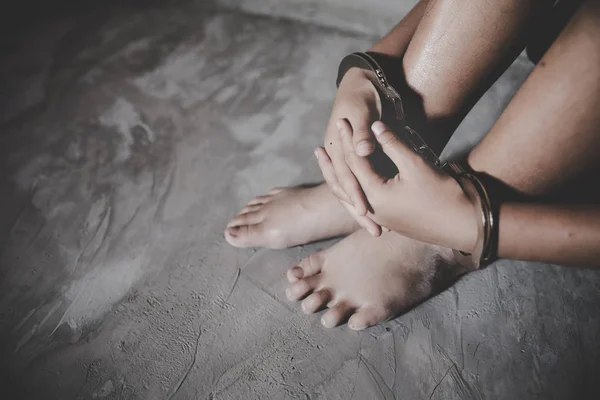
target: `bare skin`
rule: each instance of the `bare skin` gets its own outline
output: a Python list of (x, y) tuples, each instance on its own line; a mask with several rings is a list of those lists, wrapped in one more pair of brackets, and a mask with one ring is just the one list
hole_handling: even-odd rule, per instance
[(384, 232), (379, 238), (374, 238), (366, 230), (359, 230), (329, 249), (313, 254), (288, 271), (288, 279), (291, 284), (285, 293), (289, 300), (294, 301), (302, 299), (301, 308), (304, 313), (313, 313), (329, 307), (320, 320), (325, 327), (332, 328), (347, 320), (351, 329), (359, 330), (394, 317), (448, 286), (460, 275), (468, 271), (456, 264), (450, 250), (416, 241), (392, 232)]
[[(291, 269), (287, 278), (292, 282), (290, 299), (299, 299), (309, 294), (303, 303), (303, 310), (310, 313), (328, 306), (332, 307), (325, 315), (324, 326), (332, 327), (348, 319), (351, 328), (360, 329), (380, 322), (399, 313), (449, 285), (452, 279), (465, 271), (453, 263), (446, 250), (438, 246), (424, 244), (391, 232), (384, 233), (378, 238), (370, 237), (366, 230), (356, 232), (330, 249), (302, 261), (299, 266)], [(473, 87), (482, 87), (501, 63), (516, 52), (512, 46), (497, 48), (489, 55), (461, 53), (461, 46), (452, 46), (452, 54), (447, 54), (448, 43), (440, 43), (438, 32), (450, 37), (475, 37), (486, 40), (484, 33), (488, 32), (488, 41), (499, 43), (512, 40), (514, 35), (528, 20), (516, 1), (507, 1), (504, 6), (495, 5), (490, 15), (481, 18), (482, 4), (438, 0), (433, 3), (417, 32), (423, 40), (416, 41), (417, 45), (405, 55), (405, 70), (408, 82), (423, 98), (426, 116), (451, 115), (458, 105), (459, 114), (464, 112), (464, 105), (473, 102)], [(569, 179), (564, 173), (553, 174), (551, 169), (545, 170), (539, 168), (540, 163), (555, 164), (562, 148), (544, 148), (544, 144), (550, 143), (547, 137), (548, 128), (534, 122), (542, 120), (552, 125), (552, 117), (559, 118), (570, 126), (583, 126), (577, 130), (571, 129), (573, 142), (589, 143), (597, 127), (592, 119), (576, 116), (575, 120), (565, 119), (550, 108), (548, 112), (540, 110), (544, 118), (521, 112), (508, 118), (518, 127), (526, 126), (528, 135), (521, 135), (522, 129), (513, 130), (519, 136), (521, 149), (535, 149), (525, 155), (523, 159), (514, 157), (514, 138), (502, 133), (502, 121), (469, 157), (472, 167), (496, 177), (509, 186), (518, 189), (521, 193), (541, 195)], [(533, 73), (515, 109), (525, 109), (524, 104), (540, 108), (540, 102), (535, 93), (543, 93), (549, 87), (556, 87), (557, 79), (568, 74), (569, 65), (556, 61), (565, 55), (555, 50), (555, 56), (545, 57), (541, 63), (554, 72), (550, 77)], [(484, 25), (454, 23), (458, 8), (460, 12), (476, 12), (479, 17), (472, 19)], [(598, 68), (587, 49), (581, 54), (569, 54), (569, 59), (590, 60), (587, 71), (598, 76)], [(577, 154), (563, 152), (562, 172), (571, 170), (567, 163), (578, 165), (582, 158)], [(591, 101), (580, 110), (593, 110), (596, 98), (585, 94), (585, 88), (575, 98)], [(479, 82), (474, 82), (463, 95), (457, 94), (473, 76), (481, 78)], [(584, 34), (593, 35), (589, 30), (594, 24), (585, 21), (578, 26)], [(567, 48), (562, 34), (552, 49)], [(516, 164), (521, 168), (505, 173), (507, 166)], [(436, 280), (439, 270), (444, 270), (446, 279)], [(486, 27), (503, 27), (500, 32)], [(503, 154), (512, 155), (508, 164)], [(573, 53), (583, 50), (575, 46)], [(584, 156), (589, 147), (581, 149)], [(547, 172), (539, 179), (541, 171)], [(446, 72), (439, 76), (440, 69)], [(468, 39), (461, 43), (471, 43)], [(545, 186), (540, 188), (540, 180)]]
[[(272, 193), (252, 199), (238, 214), (225, 230), (225, 238), (232, 245), (238, 247), (259, 247), (276, 248), (289, 247), (327, 238), (346, 235), (359, 227), (352, 223), (353, 218), (344, 208), (352, 213), (353, 203), (364, 204), (364, 195), (354, 190), (352, 199), (344, 195), (345, 190), (357, 185), (356, 180), (346, 165), (335, 123), (339, 118), (347, 118), (351, 121), (356, 132), (357, 147), (363, 147), (365, 156), (373, 151), (375, 142), (370, 131), (370, 124), (380, 118), (375, 88), (362, 70), (352, 69), (346, 75), (342, 81), (333, 106), (331, 117), (326, 130), (324, 142), (334, 144), (340, 151), (331, 156), (340, 175), (345, 177), (344, 189), (340, 184), (321, 185), (320, 189), (299, 187), (287, 188), (278, 195)], [(393, 30), (376, 44), (371, 50), (400, 57), (406, 50), (423, 14), (428, 1), (422, 0)], [(374, 234), (381, 234), (381, 227), (367, 218), (355, 218), (360, 225)], [(340, 202), (333, 197), (331, 190), (337, 191), (336, 195)], [(298, 227), (299, 220), (305, 220)], [(367, 141), (360, 146), (357, 143)], [(259, 202), (264, 205), (256, 207)], [(314, 213), (306, 212), (315, 209)], [(366, 213), (366, 208), (360, 212)]]
[[(311, 292), (316, 292), (303, 301), (304, 312), (312, 312), (328, 306), (332, 307), (323, 323), (327, 328), (348, 321), (351, 328), (358, 329), (384, 321), (450, 285), (451, 278), (434, 285), (430, 277), (435, 276), (441, 265), (446, 265), (450, 270), (447, 276), (455, 277), (466, 271), (442, 256), (445, 250), (441, 247), (414, 241), (395, 233), (384, 233), (380, 238), (368, 238), (367, 232), (361, 231), (353, 234), (314, 259), (306, 259), (290, 270), (288, 277), (292, 282), (290, 298), (297, 299)], [(450, 36), (463, 37), (476, 34), (479, 41), (487, 39), (481, 35), (487, 30), (474, 24), (453, 24), (456, 11), (447, 6), (455, 3), (438, 0), (424, 19), (422, 35), (420, 25), (415, 37), (425, 38), (420, 44), (422, 51), (409, 49), (404, 59), (408, 83), (417, 91), (422, 95), (425, 106), (425, 113), (434, 119), (440, 115), (451, 115), (453, 110), (459, 114), (463, 113), (465, 105), (471, 102), (475, 86), (468, 85), (468, 90), (461, 96), (455, 92), (463, 87), (458, 83), (472, 78), (463, 75), (481, 76), (480, 86), (497, 70), (494, 65), (505, 64), (501, 48), (497, 48), (486, 57), (476, 54), (460, 54), (460, 47), (453, 47), (451, 55), (447, 54), (445, 43), (437, 58), (436, 45), (438, 36), (431, 33), (441, 31)], [(492, 13), (492, 20), (473, 18), (486, 26), (502, 27), (502, 31), (488, 30), (488, 40), (502, 43), (504, 38), (496, 36), (504, 33), (508, 42), (526, 21), (516, 3), (508, 1), (514, 14)], [(479, 150), (474, 167), (486, 171), (493, 176), (495, 169), (503, 170), (506, 161), (499, 165), (485, 161), (493, 159)], [(487, 137), (478, 148), (487, 148), (489, 153), (509, 151), (514, 146), (508, 141), (496, 141), (496, 147), (486, 146)], [(536, 166), (525, 163), (530, 166), (521, 176), (509, 176), (504, 179), (506, 183), (525, 181), (538, 172)], [(528, 136), (532, 142), (526, 147), (531, 149), (544, 140), (544, 131), (539, 131)], [(544, 88), (556, 83), (554, 78), (543, 82), (538, 81), (536, 91), (543, 94)], [(529, 125), (527, 113), (519, 113), (520, 125)], [(504, 58), (514, 55), (514, 47), (505, 46)], [(360, 254), (352, 249), (368, 249), (368, 257), (361, 258)], [(388, 292), (390, 282), (400, 290)], [(481, 12), (480, 5), (472, 5), (477, 9), (463, 12)], [(546, 153), (544, 159), (552, 160), (556, 155)], [(428, 70), (435, 78), (426, 79), (424, 75)], [(417, 281), (410, 280), (411, 276), (421, 276)], [(452, 77), (448, 83), (439, 77)], [(469, 8), (472, 3), (462, 3), (463, 7)], [(446, 71), (442, 76), (437, 73), (440, 69)], [(521, 191), (527, 192), (527, 187), (520, 186)], [(478, 67), (481, 74), (473, 74)], [(517, 161), (512, 157), (512, 166)]]
[[(400, 57), (407, 53), (404, 59), (407, 82), (420, 96), (426, 106), (424, 125), (430, 124), (436, 133), (447, 137), (471, 107), (520, 50), (519, 45), (497, 45), (502, 42), (517, 42), (513, 38), (523, 31), (532, 7), (521, 7), (522, 11), (505, 13), (502, 6), (481, 20), (480, 26), (453, 23), (454, 8), (465, 7), (453, 1), (437, 2), (431, 6), (427, 0), (421, 0), (393, 30), (369, 50)], [(380, 117), (374, 89), (363, 71), (352, 69), (342, 80), (325, 134), (325, 142), (335, 173), (328, 181), (332, 193), (343, 203), (343, 208), (331, 201), (327, 193), (312, 190), (313, 200), (308, 200), (298, 187), (293, 189), (298, 198), (297, 202), (286, 196), (271, 197), (268, 207), (261, 207), (260, 214), (236, 219), (235, 225), (229, 224), (224, 234), (229, 243), (237, 247), (258, 247), (277, 248), (299, 245), (312, 241), (349, 234), (348, 223), (341, 213), (344, 207), (353, 214), (363, 216), (366, 212), (366, 202), (356, 179), (346, 164), (336, 125), (337, 120), (344, 117), (351, 123), (354, 134), (354, 142), (359, 155), (371, 154), (376, 141), (369, 126)], [(290, 220), (292, 212), (285, 216), (276, 202), (285, 200), (286, 207), (296, 203), (321, 203), (320, 224), (305, 223), (300, 229)], [(452, 55), (447, 54), (447, 44), (437, 39), (436, 32), (446, 32), (448, 36), (473, 37), (485, 51), (474, 51), (476, 45), (462, 46), (460, 51), (453, 46)], [(361, 226), (376, 236), (382, 232), (382, 228), (367, 217), (355, 218)], [(499, 32), (490, 31), (487, 36), (478, 33), (490, 24), (503, 27)], [(479, 5), (473, 3), (473, 8), (466, 11), (467, 16), (474, 13), (479, 16)], [(515, 6), (515, 0), (502, 0), (510, 6)], [(442, 58), (445, 62), (432, 62), (432, 58)], [(238, 215), (249, 211), (245, 207)], [(444, 124), (435, 124), (442, 119)], [(445, 70), (441, 76), (439, 69)], [(532, 3), (545, 3), (538, 0)], [(427, 80), (427, 76), (436, 78)]]
[(225, 231), (225, 238), (232, 245), (236, 247), (263, 247), (275, 249), (285, 248), (308, 243), (328, 238), (347, 235), (359, 228), (358, 224), (348, 212), (333, 195), (327, 185), (322, 184), (314, 187), (299, 187), (276, 188), (270, 191), (267, 195), (256, 197), (249, 202), (228, 225)]

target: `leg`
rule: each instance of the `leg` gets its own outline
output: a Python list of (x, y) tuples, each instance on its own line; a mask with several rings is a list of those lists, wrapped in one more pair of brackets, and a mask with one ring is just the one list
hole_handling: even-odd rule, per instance
[(598, 166), (598, 153), (600, 146), (600, 116), (598, 109), (600, 102), (600, 50), (595, 39), (600, 33), (598, 11), (594, 10), (594, 5), (588, 1), (582, 6), (539, 63), (487, 136), (470, 154), (469, 163), (473, 169), (490, 174), (516, 191), (532, 196), (549, 196), (575, 178)]
[[(524, 40), (520, 40), (529, 20), (541, 12), (546, 0), (531, 0), (529, 6), (524, 7), (519, 0), (503, 0), (491, 7), (482, 8), (478, 1), (466, 4), (455, 0), (434, 1), (430, 2), (423, 0), (397, 25), (391, 33), (374, 46), (373, 50), (388, 53), (402, 53), (408, 47), (404, 60), (407, 83), (416, 93), (423, 105), (424, 115), (419, 115), (425, 125), (443, 132), (445, 142), (469, 109), (485, 91), (495, 76), (504, 70), (525, 45)], [(278, 194), (270, 194), (253, 199), (231, 222), (225, 232), (225, 237), (230, 244), (239, 247), (264, 247), (275, 248), (288, 247), (335, 236), (346, 235), (359, 227), (324, 186), (309, 192), (299, 188), (286, 188)], [(473, 18), (476, 23), (462, 24), (461, 20)], [(460, 38), (461, 47), (456, 44), (456, 38)], [(489, 26), (500, 28), (490, 30)]]
[[(409, 308), (447, 286), (459, 275), (465, 272), (454, 263), (449, 250), (424, 244), (401, 236), (390, 231), (375, 240), (360, 230), (333, 247), (306, 259), (288, 272), (288, 279), (292, 284), (287, 295), (292, 301), (308, 296), (303, 302), (302, 307), (305, 312), (313, 312), (327, 305), (332, 307), (323, 317), (324, 326), (334, 326), (349, 318), (350, 326), (357, 329), (383, 321)], [(411, 71), (410, 65), (428, 67), (410, 58), (410, 47), (405, 62), (407, 79), (410, 85), (412, 75), (420, 78), (412, 84), (415, 91), (420, 92), (424, 101), (424, 111), (433, 117), (450, 115), (463, 107), (466, 102), (457, 101), (453, 93), (436, 87), (437, 78), (435, 70), (453, 70), (453, 61), (462, 66), (471, 64), (453, 49), (458, 60), (440, 50), (442, 59), (435, 59), (433, 71), (429, 70), (435, 79), (421, 76), (422, 71)], [(506, 171), (512, 171), (504, 162), (514, 165), (516, 161), (512, 142), (506, 139), (502, 152), (498, 148), (499, 143), (492, 146), (483, 144), (473, 153), (474, 168), (480, 168), (492, 154), (499, 152), (507, 157), (499, 160), (498, 165)], [(434, 5), (428, 16), (438, 15), (441, 21), (447, 21), (447, 2), (439, 0)], [(562, 72), (550, 81), (540, 82), (530, 90), (534, 93), (543, 92), (546, 87), (556, 84)], [(426, 40), (422, 45), (430, 51), (424, 51), (425, 56), (430, 53), (440, 35), (422, 34), (432, 39), (433, 45)], [(475, 53), (473, 63), (488, 71), (494, 70), (493, 65), (484, 65)], [(522, 106), (512, 108), (522, 110), (511, 118), (529, 118)], [(500, 20), (486, 22), (491, 26), (505, 26)], [(438, 97), (428, 91), (434, 86), (442, 95)], [(474, 24), (460, 24), (455, 29), (466, 29)], [(462, 10), (452, 10), (451, 16), (461, 15)], [(440, 31), (432, 21), (430, 30)], [(496, 30), (491, 30), (490, 35), (498, 39)], [(535, 137), (539, 137), (547, 132), (541, 129)], [(491, 63), (499, 61), (499, 57), (491, 57)], [(524, 152), (519, 155), (525, 159), (530, 155)], [(451, 78), (448, 83), (451, 87), (456, 83)], [(486, 171), (491, 174), (495, 173), (490, 166)], [(352, 251), (351, 249), (368, 249), (361, 252)], [(466, 34), (452, 33), (464, 38)], [(505, 136), (498, 133), (489, 136)], [(411, 54), (422, 54), (416, 50)], [(570, 64), (567, 59), (564, 68)], [(480, 35), (486, 31), (476, 31)], [(585, 53), (576, 57), (584, 57)], [(551, 113), (545, 119), (550, 119)]]
[[(422, 129), (449, 136), (483, 94), (514, 60), (525, 46), (530, 35), (530, 27), (544, 15), (552, 2), (547, 0), (505, 0), (490, 2), (477, 0), (467, 2), (456, 0), (431, 1), (403, 59), (406, 82), (419, 101), (408, 101), (417, 119), (424, 119)], [(415, 105), (423, 110), (414, 109)]]
[[(332, 237), (346, 235), (359, 228), (354, 219), (331, 193), (328, 186), (323, 184), (317, 187), (296, 187), (275, 189), (265, 196), (260, 196), (250, 201), (229, 224), (225, 232), (225, 238), (232, 245), (238, 247), (255, 247), (284, 248)], [(406, 49), (423, 15), (428, 0), (421, 0), (405, 18), (387, 35), (374, 46), (372, 50), (391, 54), (402, 54)]]

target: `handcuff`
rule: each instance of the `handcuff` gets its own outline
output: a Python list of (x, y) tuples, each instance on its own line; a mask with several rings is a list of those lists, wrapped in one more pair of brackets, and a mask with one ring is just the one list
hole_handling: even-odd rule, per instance
[(408, 124), (402, 97), (397, 89), (393, 85), (384, 71), (383, 65), (392, 67), (396, 66), (401, 71), (401, 60), (384, 54), (373, 52), (354, 52), (343, 58), (339, 66), (336, 82), (338, 88), (345, 74), (352, 68), (359, 68), (373, 73), (371, 80), (380, 96), (382, 111), (381, 120), (405, 143), (414, 151), (433, 166), (447, 173), (456, 180), (473, 206), (477, 217), (477, 240), (473, 250), (470, 254), (459, 250), (453, 250), (454, 255), (460, 264), (469, 268), (478, 269), (485, 267), (497, 259), (499, 207), (488, 185), (484, 183), (486, 177), (471, 170), (465, 162), (453, 161), (442, 163), (439, 156), (443, 148), (432, 148), (415, 129), (411, 128)]

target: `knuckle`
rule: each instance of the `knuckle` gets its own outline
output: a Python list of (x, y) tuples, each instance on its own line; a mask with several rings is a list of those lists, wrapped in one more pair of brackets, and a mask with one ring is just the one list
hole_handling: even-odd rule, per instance
[(381, 133), (381, 141), (383, 145), (391, 145), (395, 144), (398, 140), (398, 138), (392, 133), (388, 130), (387, 130)]
[(355, 140), (358, 139), (363, 139), (370, 136), (370, 131), (368, 127), (367, 126), (359, 125), (354, 129), (353, 134)]

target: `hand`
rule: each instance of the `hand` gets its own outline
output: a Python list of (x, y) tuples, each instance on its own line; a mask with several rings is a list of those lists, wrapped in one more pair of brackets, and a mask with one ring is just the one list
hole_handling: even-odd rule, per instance
[(339, 132), (348, 165), (352, 172), (359, 182), (373, 211), (367, 215), (375, 222), (414, 239), (468, 252), (472, 251), (477, 238), (477, 227), (475, 210), (457, 182), (449, 175), (431, 165), (406, 145), (381, 122), (377, 121), (371, 127), (383, 151), (394, 163), (398, 169), (398, 174), (392, 178), (383, 177), (375, 172), (368, 160), (355, 153), (352, 139), (353, 133), (350, 125), (345, 122)]
[(378, 93), (368, 76), (366, 71), (356, 68), (351, 68), (346, 74), (340, 83), (326, 132), (324, 142), (326, 151), (322, 148), (318, 148), (315, 153), (319, 161), (325, 158), (330, 159), (332, 168), (328, 169), (325, 179), (334, 194), (361, 225), (375, 236), (381, 234), (381, 227), (365, 216), (367, 212), (367, 203), (366, 198), (356, 178), (347, 165), (337, 124), (342, 119), (348, 120), (352, 127), (354, 133), (353, 137), (356, 154), (363, 156), (369, 155), (376, 149), (376, 141), (370, 127), (373, 122), (379, 120), (381, 115), (381, 105)]

